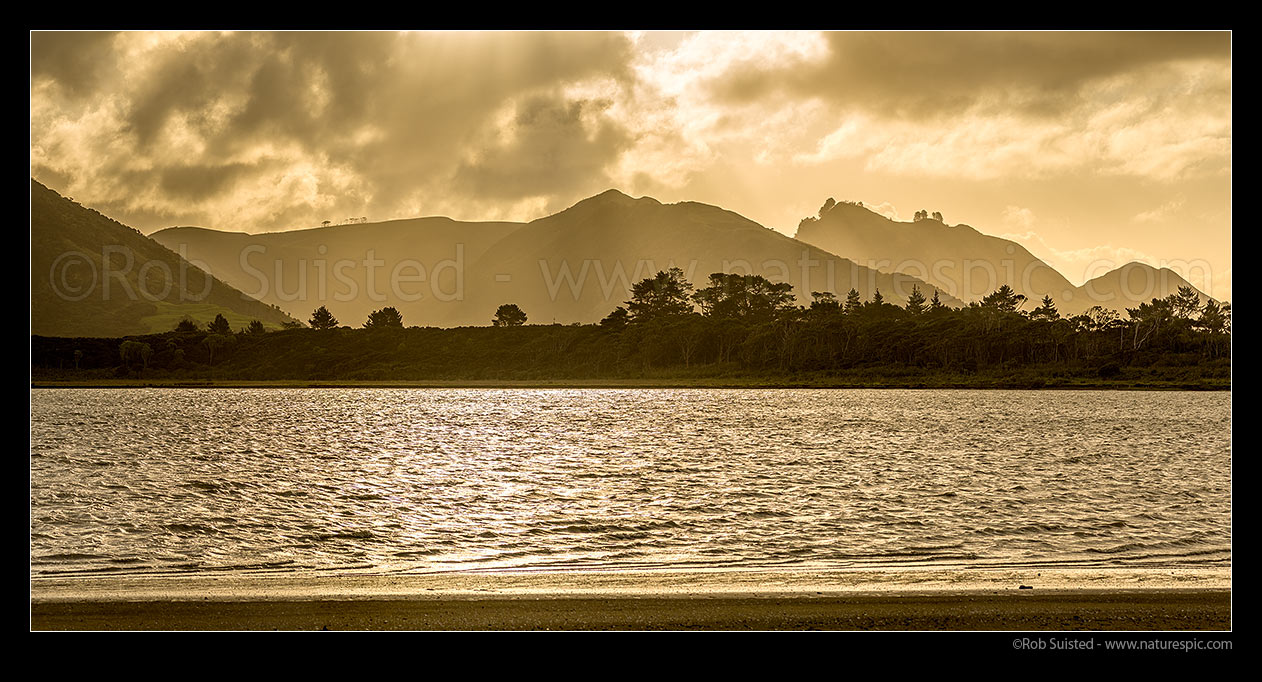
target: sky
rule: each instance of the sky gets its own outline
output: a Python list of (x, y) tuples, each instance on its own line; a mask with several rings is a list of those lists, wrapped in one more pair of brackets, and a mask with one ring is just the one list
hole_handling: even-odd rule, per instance
[(147, 234), (177, 224), (253, 233), (305, 228), (362, 216), (372, 221), (432, 215), (468, 220), (533, 220), (610, 188), (667, 202), (697, 201), (721, 206), (789, 235), (830, 197), (859, 202), (900, 221), (923, 209), (1021, 243), (1076, 284), (1133, 260), (1171, 267), (1218, 299), (1231, 299), (1231, 34), (1227, 32), (452, 32), (223, 33), (219, 32), (31, 32), (31, 176), (53, 189)]

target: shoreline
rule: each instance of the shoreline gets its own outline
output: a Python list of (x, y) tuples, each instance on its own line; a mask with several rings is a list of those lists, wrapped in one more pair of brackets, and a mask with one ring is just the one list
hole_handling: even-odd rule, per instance
[(868, 384), (850, 382), (740, 381), (696, 381), (631, 379), (625, 380), (449, 380), (399, 381), (233, 380), (146, 380), (121, 379), (80, 381), (31, 380), (31, 389), (50, 389), (66, 388), (83, 389), (140, 388), (266, 389), (289, 388), (303, 389), (385, 388), (570, 389), (864, 389), (1069, 391), (1082, 390), (1154, 391), (1231, 391), (1231, 385), (1196, 385), (1087, 383), (1022, 387), (1018, 386), (973, 385), (965, 383), (928, 384), (924, 382)]
[(32, 579), (31, 628), (37, 630), (308, 630), (372, 630), (631, 629), (1044, 630), (1226, 630), (1231, 628), (1230, 569), (1029, 569), (922, 569), (512, 572), (405, 574), (328, 574), (153, 576)]

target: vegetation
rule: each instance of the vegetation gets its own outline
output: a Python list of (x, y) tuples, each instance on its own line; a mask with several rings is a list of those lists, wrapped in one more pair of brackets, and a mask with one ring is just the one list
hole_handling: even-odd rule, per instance
[(232, 331), (231, 326), (226, 318), (222, 314), (218, 314), (209, 326), (209, 331), (215, 334), (228, 334)]
[[(313, 313), (312, 330), (296, 328), (260, 333), (253, 329), (236, 335), (182, 327), (166, 334), (120, 339), (32, 338), (32, 374), (38, 379), (82, 379), (117, 377), (180, 379), (403, 381), (468, 381), (667, 380), (685, 384), (739, 384), (1027, 387), (1120, 386), (1230, 388), (1231, 306), (1209, 301), (1202, 306), (1191, 288), (1128, 310), (1126, 316), (1097, 307), (1075, 317), (1063, 318), (1050, 297), (1026, 312), (1028, 301), (1005, 286), (966, 308), (951, 308), (916, 291), (902, 308), (885, 302), (879, 292), (866, 302), (852, 289), (843, 302), (832, 292), (813, 292), (810, 307), (793, 306), (792, 287), (755, 276), (716, 273), (697, 292), (679, 270), (668, 270), (634, 284), (631, 298), (596, 325), (524, 325), (520, 334), (502, 335), (492, 329), (526, 317), (513, 303), (501, 306), (491, 327), (404, 328), (396, 310), (383, 309), (368, 331), (340, 327), (324, 307)], [(142, 357), (138, 343), (153, 349)]]
[(498, 307), (492, 321), (492, 325), (497, 327), (506, 326), (523, 326), (527, 320), (527, 315), (517, 304), (505, 304)]
[[(372, 312), (363, 326), (367, 329), (398, 328), (403, 328), (402, 315), (395, 307), (386, 307), (382, 309)], [(313, 327), (315, 317), (320, 314), (320, 310), (326, 310), (322, 307), (313, 314)], [(336, 320), (332, 320), (332, 324), (336, 326)]]
[(336, 318), (328, 311), (326, 307), (322, 306), (314, 311), (310, 323), (311, 328), (319, 330), (324, 330), (336, 328), (339, 324)]

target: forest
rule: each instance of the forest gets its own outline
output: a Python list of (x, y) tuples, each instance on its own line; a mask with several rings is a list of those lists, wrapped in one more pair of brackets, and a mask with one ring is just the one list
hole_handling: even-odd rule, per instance
[(313, 312), (309, 325), (268, 332), (260, 322), (235, 331), (221, 316), (205, 327), (187, 318), (170, 332), (114, 339), (31, 337), (32, 380), (36, 383), (130, 381), (155, 384), (189, 382), (533, 382), (600, 381), (679, 385), (811, 385), (826, 386), (1230, 388), (1231, 305), (1201, 299), (1191, 287), (1120, 313), (1098, 305), (1076, 317), (1061, 317), (1052, 298), (1032, 302), (1005, 286), (966, 307), (952, 308), (915, 290), (903, 307), (885, 302), (879, 291), (865, 301), (853, 290), (843, 299), (829, 292), (812, 292), (810, 305), (797, 305), (791, 285), (752, 275), (715, 273), (698, 289), (676, 268), (635, 283), (630, 298), (596, 325), (529, 325), (528, 312), (509, 302), (499, 306), (486, 326), (449, 328), (408, 326), (394, 307), (375, 311), (357, 329), (340, 323), (323, 307)]

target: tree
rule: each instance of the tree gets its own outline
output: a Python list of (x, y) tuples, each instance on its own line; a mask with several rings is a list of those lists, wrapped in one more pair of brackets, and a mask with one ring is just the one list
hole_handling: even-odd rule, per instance
[(629, 314), (626, 308), (622, 306), (617, 306), (610, 314), (600, 321), (600, 324), (603, 328), (615, 330), (621, 330), (625, 328), (629, 321)]
[(206, 346), (209, 352), (209, 364), (213, 365), (214, 354), (216, 350), (230, 345), (235, 342), (235, 338), (229, 335), (209, 334), (203, 341), (203, 345)]
[(936, 211), (932, 213), (932, 219), (939, 222), (944, 222), (943, 216), (941, 212)]
[(196, 322), (190, 318), (186, 316), (176, 326), (175, 331), (180, 332), (195, 332), (200, 330)]
[(1134, 332), (1132, 336), (1132, 350), (1138, 350), (1150, 339), (1156, 340), (1163, 328), (1169, 327), (1174, 317), (1173, 310), (1174, 296), (1163, 299), (1152, 298), (1151, 303), (1141, 303), (1138, 308), (1127, 308), (1127, 312), (1134, 326)]
[(324, 330), (336, 328), (339, 324), (336, 318), (328, 311), (326, 307), (322, 306), (313, 312), (313, 315), (309, 323), (312, 328)]
[(982, 307), (995, 309), (1001, 312), (1015, 312), (1021, 303), (1025, 300), (1025, 296), (1016, 293), (1009, 285), (1005, 284), (995, 291), (983, 298), (981, 305)]
[(255, 319), (250, 322), (246, 330), (249, 335), (260, 335), (265, 334), (266, 330), (263, 324), (260, 320)]
[(844, 312), (848, 314), (858, 311), (862, 307), (863, 303), (859, 293), (856, 289), (852, 288), (848, 293), (844, 306)]
[(363, 327), (367, 329), (396, 328), (403, 328), (402, 315), (393, 307), (386, 307), (382, 309), (372, 312), (369, 316)]
[(631, 321), (641, 322), (654, 318), (688, 314), (694, 312), (691, 297), (693, 286), (687, 279), (683, 271), (678, 268), (671, 268), (667, 271), (659, 271), (654, 277), (644, 279), (632, 286), (632, 299), (626, 302)]
[(1172, 295), (1172, 310), (1175, 317), (1186, 320), (1190, 320), (1197, 316), (1202, 308), (1199, 295), (1193, 287), (1189, 286), (1179, 286), (1176, 294)]
[(720, 272), (711, 274), (709, 279), (710, 285), (694, 294), (693, 299), (701, 308), (705, 316), (717, 318), (771, 318), (793, 307), (792, 285), (785, 283), (773, 283), (758, 275), (725, 274)]
[(138, 362), (142, 365), (142, 369), (147, 369), (147, 364), (153, 353), (152, 348), (149, 344), (133, 341), (125, 341), (119, 346), (120, 354), (120, 358), (125, 368), (130, 370), (133, 364)]
[(919, 315), (925, 312), (925, 298), (921, 293), (917, 285), (913, 285), (913, 291), (909, 296), (905, 308), (907, 312), (913, 315)]
[(835, 294), (831, 292), (821, 292), (811, 291), (812, 301), (809, 310), (820, 313), (836, 313), (842, 310), (841, 302), (837, 298)]
[(923, 210), (916, 211), (914, 215), (914, 221), (918, 222), (928, 218), (929, 216), (928, 211), (921, 209)]
[(213, 322), (209, 326), (209, 331), (214, 334), (231, 334), (231, 326), (225, 317), (221, 314), (217, 314)]
[(1227, 317), (1224, 313), (1222, 306), (1212, 299), (1209, 299), (1206, 304), (1197, 321), (1197, 326), (1202, 329), (1212, 334), (1219, 334), (1224, 332), (1227, 328)]
[(1052, 321), (1060, 319), (1059, 313), (1050, 295), (1045, 295), (1040, 306), (1034, 309), (1030, 314), (1031, 319), (1042, 319)]
[(524, 324), (527, 320), (527, 316), (518, 305), (509, 303), (499, 306), (496, 311), (492, 324), (497, 327), (520, 326)]
[(948, 307), (940, 301), (939, 295), (939, 291), (935, 289), (934, 294), (929, 304), (928, 309), (933, 312), (944, 310)]

